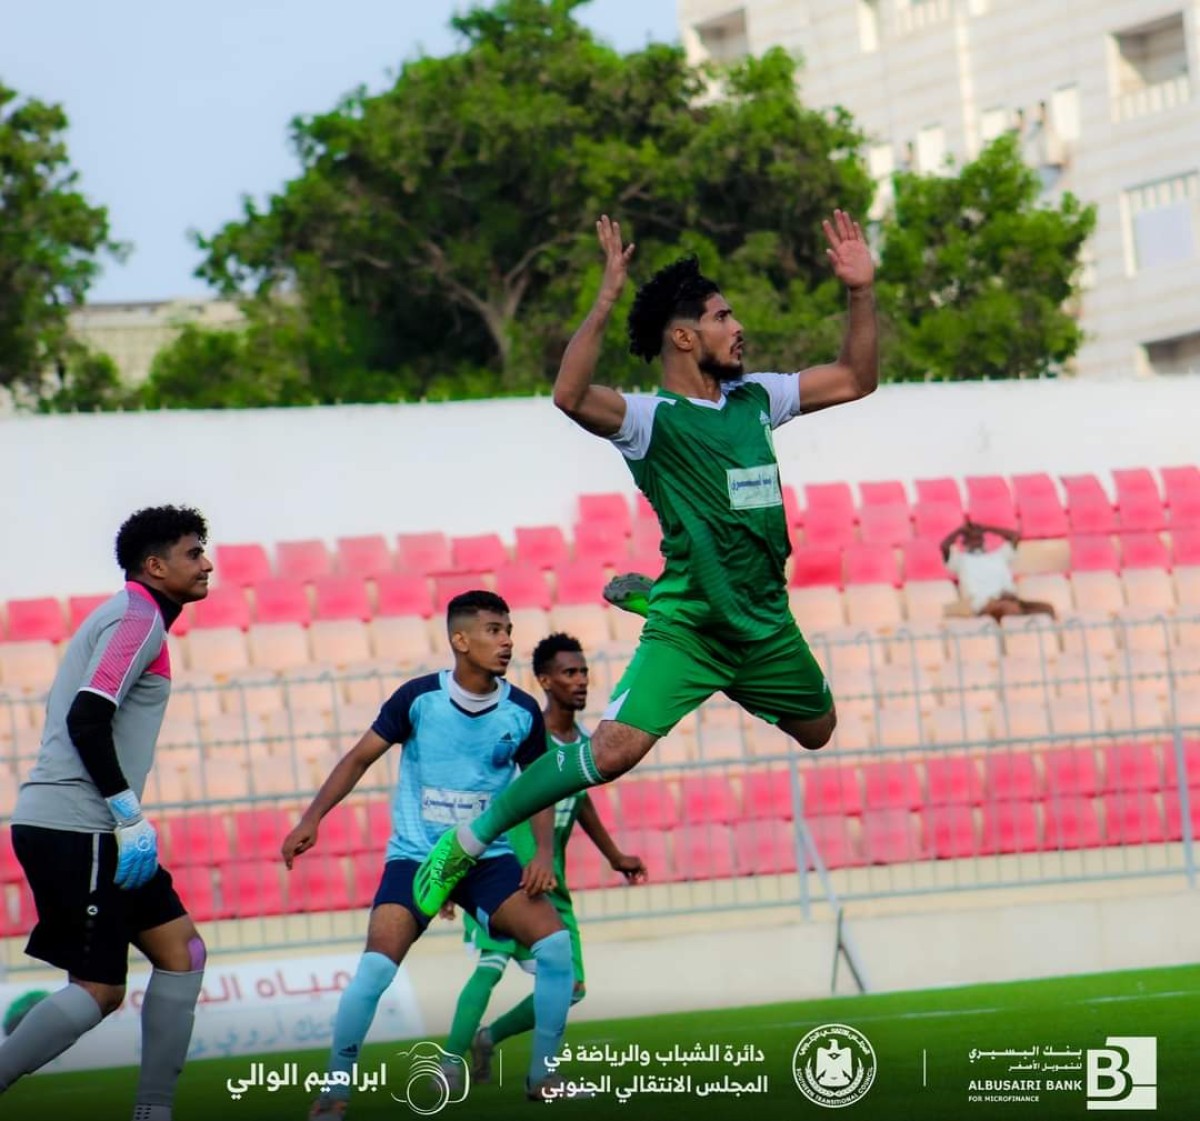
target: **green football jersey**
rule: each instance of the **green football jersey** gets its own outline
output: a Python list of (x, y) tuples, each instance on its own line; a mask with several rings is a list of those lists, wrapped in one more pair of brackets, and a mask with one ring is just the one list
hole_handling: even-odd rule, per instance
[[(566, 877), (566, 847), (577, 820), (586, 791), (582, 791), (566, 797), (556, 803), (553, 840), (554, 870), (559, 885), (548, 895), (557, 895), (569, 899)], [(524, 866), (532, 859), (536, 851), (536, 844), (529, 821), (525, 820), (508, 830), (507, 837), (517, 859)], [(549, 753), (566, 744), (547, 731), (547, 747)], [(580, 737), (568, 743), (590, 742), (590, 736), (576, 725)]]
[(790, 621), (784, 566), (791, 550), (772, 431), (800, 412), (795, 375), (759, 374), (726, 384), (721, 402), (698, 401), (662, 390), (656, 395), (626, 395), (627, 413), (621, 429), (613, 439), (662, 525), (665, 568), (651, 591), (648, 627), (652, 629), (656, 620), (702, 630), (730, 640), (752, 641), (772, 636)]

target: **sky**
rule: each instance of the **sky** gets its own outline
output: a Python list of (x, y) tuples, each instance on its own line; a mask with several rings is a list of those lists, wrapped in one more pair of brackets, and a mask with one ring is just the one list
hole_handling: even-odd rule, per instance
[[(125, 264), (106, 263), (89, 301), (157, 300), (206, 294), (206, 286), (192, 275), (201, 257), (188, 238), (189, 229), (209, 233), (239, 216), (244, 194), (262, 201), (299, 170), (288, 144), (288, 122), (295, 116), (325, 111), (356, 86), (383, 89), (403, 61), (421, 54), (441, 55), (456, 48), (448, 18), (466, 5), (458, 0), (211, 0), (189, 5), (152, 0), (6, 0), (0, 33), (0, 81), (20, 94), (62, 104), (71, 122), (67, 138), (71, 161), (90, 202), (108, 207), (112, 236), (133, 246)], [(621, 50), (637, 49), (651, 40), (676, 42), (675, 0), (591, 0), (578, 15), (604, 39)]]

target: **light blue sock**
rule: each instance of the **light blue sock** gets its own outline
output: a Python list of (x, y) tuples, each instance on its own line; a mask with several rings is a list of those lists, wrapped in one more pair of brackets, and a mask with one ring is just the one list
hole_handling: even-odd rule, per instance
[[(363, 1042), (373, 1020), (379, 1001), (392, 982), (399, 966), (385, 955), (374, 951), (367, 951), (362, 955), (355, 976), (342, 994), (334, 1022), (333, 1037), (329, 1066), (330, 1073), (343, 1072), (349, 1074), (359, 1057)], [(329, 1092), (331, 1098), (349, 1098), (349, 1087), (338, 1086)]]
[(551, 1073), (545, 1061), (557, 1054), (560, 1048), (573, 995), (573, 975), (570, 937), (565, 928), (547, 936), (530, 947), (537, 965), (533, 998), (535, 1021), (533, 1033), (533, 1053), (529, 1076), (530, 1085), (536, 1085)]

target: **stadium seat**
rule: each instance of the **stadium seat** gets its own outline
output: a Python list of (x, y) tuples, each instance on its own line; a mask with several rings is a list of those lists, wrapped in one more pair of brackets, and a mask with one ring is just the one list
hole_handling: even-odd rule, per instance
[(1175, 569), (1200, 567), (1200, 527), (1171, 529), (1171, 566)]
[(928, 805), (921, 814), (925, 849), (934, 859), (953, 859), (974, 856), (979, 852), (980, 845), (976, 832), (975, 814), (970, 806), (960, 804)]
[(742, 813), (729, 776), (711, 773), (685, 776), (681, 782), (682, 821), (686, 824), (717, 823), (729, 824), (739, 819)]
[(1018, 544), (1012, 568), (1014, 575), (1019, 578), (1030, 574), (1053, 573), (1064, 573), (1068, 571), (1070, 556), (1069, 543), (1067, 537), (1063, 536), (1050, 539), (1032, 540), (1028, 538), (1022, 539)]
[(608, 616), (613, 610), (590, 603), (570, 604), (555, 603), (550, 612), (550, 620), (552, 629), (565, 632), (577, 638), (586, 650), (593, 650), (610, 642)]
[(1023, 575), (1017, 582), (1018, 593), (1021, 598), (1034, 601), (1049, 602), (1060, 618), (1071, 615), (1075, 609), (1071, 589), (1071, 584), (1065, 576), (1055, 573)]
[(213, 881), (213, 866), (209, 864), (177, 867), (173, 860), (171, 869), (172, 885), (190, 915), (196, 922), (207, 923), (219, 917)]
[[(804, 518), (803, 509), (794, 486), (785, 483), (782, 488), (782, 495), (786, 521), (789, 528), (802, 527)], [(637, 524), (644, 519), (639, 506), (638, 516), (635, 520), (635, 533)], [(644, 501), (644, 496), (639, 493), (638, 497), (640, 501)]]
[(1100, 777), (1094, 750), (1090, 747), (1078, 746), (1050, 750), (1042, 753), (1046, 798), (1058, 800), (1077, 797), (1090, 797), (1100, 792)]
[(953, 582), (943, 576), (939, 578), (919, 578), (907, 577), (900, 590), (906, 619), (912, 624), (940, 624), (946, 616), (946, 609), (959, 602), (958, 591)]
[(1166, 527), (1168, 523), (1167, 514), (1157, 493), (1118, 496), (1117, 521), (1120, 532), (1147, 532), (1156, 533)]
[(1104, 819), (1104, 839), (1106, 843), (1120, 845), (1138, 845), (1163, 842), (1166, 838), (1166, 824), (1158, 799), (1152, 794), (1142, 790), (1109, 794), (1103, 797)]
[(598, 520), (597, 522), (580, 522), (573, 528), (573, 553), (575, 562), (612, 567), (624, 570), (629, 566), (629, 538), (617, 524)]
[(192, 604), (192, 625), (195, 630), (210, 628), (237, 628), (244, 631), (251, 625), (251, 613), (249, 603), (241, 586), (231, 584), (212, 587), (204, 599)]
[(805, 522), (814, 510), (831, 510), (847, 512), (853, 517), (855, 513), (855, 506), (853, 494), (849, 484), (844, 482), (835, 482), (831, 483), (810, 483), (804, 485), (805, 513)]
[(806, 510), (803, 530), (805, 545), (811, 548), (842, 549), (856, 542), (855, 515), (853, 508), (831, 507), (810, 508)]
[(859, 530), (861, 542), (866, 546), (900, 546), (913, 537), (910, 511), (907, 503), (884, 505), (866, 505), (859, 511)]
[(230, 859), (232, 851), (226, 826), (226, 815), (220, 811), (212, 812), (197, 812), (166, 816), (160, 823), (164, 850), (163, 863), (171, 868), (202, 865), (212, 868)]
[(997, 801), (1035, 801), (1041, 797), (1041, 785), (1033, 756), (1029, 753), (1014, 751), (1003, 752), (994, 748), (984, 759), (983, 789), (985, 805)]
[[(93, 595), (77, 595), (68, 597), (68, 624), (70, 633), (74, 634), (87, 617), (97, 608), (112, 597), (108, 594), (97, 594)], [(180, 633), (176, 629), (175, 633)]]
[(1105, 535), (1076, 535), (1069, 538), (1070, 552), (1069, 564), (1071, 572), (1117, 572), (1120, 568), (1120, 561), (1115, 547), (1111, 538)]
[(901, 761), (885, 761), (865, 764), (861, 769), (865, 788), (864, 810), (868, 812), (876, 810), (889, 809), (916, 810), (923, 803), (919, 776), (915, 764)]
[(340, 575), (365, 579), (374, 579), (382, 575), (391, 573), (394, 569), (393, 558), (385, 537), (380, 534), (339, 537), (336, 542), (336, 570)]
[(1092, 616), (1111, 616), (1126, 606), (1121, 581), (1116, 571), (1095, 569), (1075, 572), (1070, 577), (1075, 606), (1079, 612)]
[(55, 643), (63, 641), (67, 636), (67, 626), (61, 602), (56, 598), (43, 597), (39, 598), (9, 600), (7, 604), (7, 641), (14, 642), (44, 641)]
[(272, 916), (284, 913), (285, 908), (280, 877), (283, 867), (278, 857), (278, 839), (271, 859), (250, 860), (240, 851), (238, 861), (228, 863), (221, 868), (221, 903), (219, 916), (223, 918), (248, 918)]
[(900, 626), (903, 621), (903, 613), (899, 596), (894, 586), (889, 583), (860, 583), (846, 587), (843, 595), (849, 626), (862, 627), (878, 630), (886, 630)]
[[(942, 582), (949, 583), (949, 574), (944, 562), (938, 542), (927, 538), (918, 538), (904, 543), (902, 547), (902, 578), (904, 583), (919, 582)], [(957, 599), (957, 591), (951, 598)]]
[(433, 580), (433, 598), (434, 612), (439, 616), (445, 613), (451, 600), (460, 595), (472, 591), (484, 589), (484, 582), (479, 574), (469, 573), (454, 573), (435, 576)]
[(1112, 473), (1118, 504), (1126, 497), (1152, 497), (1160, 500), (1161, 495), (1157, 480), (1148, 468), (1132, 468), (1128, 469), (1114, 469)]
[(913, 536), (920, 539), (926, 539), (939, 543), (952, 532), (961, 527), (963, 520), (963, 511), (960, 503), (936, 502), (918, 502), (913, 511)]
[(481, 534), (452, 537), (450, 541), (451, 553), (451, 564), (454, 572), (475, 575), (492, 572), (509, 561), (508, 551), (499, 536), (494, 533)]
[(940, 746), (979, 744), (990, 738), (988, 722), (980, 708), (973, 706), (968, 693), (967, 697), (957, 696), (951, 697), (947, 703), (936, 706), (923, 717), (924, 736), (918, 742), (927, 739)]
[(1164, 499), (1169, 509), (1169, 520), (1172, 527), (1195, 526), (1200, 525), (1200, 469), (1193, 465), (1178, 467), (1169, 467), (1160, 469), (1160, 477), (1162, 478)]
[(428, 619), (434, 612), (434, 603), (428, 579), (422, 575), (396, 572), (379, 575), (376, 579), (376, 616), (417, 616)]
[[(580, 831), (574, 831), (567, 846), (565, 859), (567, 881), (572, 891), (582, 891), (613, 887), (618, 881), (618, 874), (614, 872), (589, 838), (580, 836)], [(649, 877), (654, 878), (656, 870), (648, 870)]]
[(579, 495), (577, 508), (579, 522), (594, 523), (604, 523), (616, 529), (624, 536), (628, 537), (632, 529), (632, 521), (629, 502), (624, 494), (611, 492), (607, 493)]
[(791, 824), (780, 820), (768, 819), (736, 822), (733, 826), (733, 843), (737, 875), (768, 875), (794, 873), (797, 869), (797, 845), (794, 828)]
[(249, 649), (246, 634), (235, 626), (209, 629), (197, 629), (188, 636), (186, 643), (188, 665), (190, 669), (211, 674), (218, 678), (223, 678), (234, 672), (250, 667)]
[(593, 561), (576, 561), (559, 567), (556, 571), (555, 603), (565, 605), (600, 604), (604, 602), (602, 593), (607, 579), (603, 565)]
[(1098, 847), (1103, 843), (1097, 810), (1093, 799), (1086, 797), (1069, 797), (1049, 798), (1043, 803), (1044, 821), (1044, 847), (1048, 850), (1069, 850)]
[(844, 582), (847, 587), (854, 585), (888, 585), (894, 587), (901, 583), (899, 570), (893, 549), (885, 545), (851, 544), (843, 550)]
[[(1189, 737), (1183, 741), (1182, 747), (1184, 775), (1190, 788), (1200, 789), (1200, 739)], [(1179, 753), (1172, 742), (1165, 747), (1165, 789), (1176, 790), (1180, 789)], [(1193, 802), (1200, 802), (1199, 796)]]
[(827, 765), (808, 768), (804, 776), (803, 807), (805, 817), (816, 817), (829, 814), (858, 815), (863, 812), (863, 804), (858, 769), (851, 765)]
[(306, 629), (298, 623), (276, 623), (272, 624), (257, 624), (251, 627), (248, 633), (251, 665), (277, 672), (306, 664), (311, 660)]
[(273, 575), (266, 551), (261, 544), (225, 544), (214, 547), (215, 578), (223, 584), (247, 587), (265, 580), (271, 579)]
[(898, 480), (860, 482), (858, 485), (861, 507), (899, 506), (908, 507), (908, 496), (904, 483)]
[(623, 829), (667, 830), (672, 829), (679, 823), (680, 817), (675, 795), (667, 781), (659, 779), (630, 779), (620, 785), (618, 804), (618, 818)]
[(846, 621), (842, 598), (837, 588), (817, 587), (793, 587), (789, 592), (789, 606), (803, 633), (810, 634), (833, 627), (845, 627)]
[(944, 626), (948, 659), (961, 662), (976, 661), (994, 665), (998, 664), (1002, 654), (1000, 629), (991, 618), (952, 618), (945, 619)]
[(842, 584), (842, 560), (840, 548), (818, 548), (805, 545), (797, 547), (794, 551), (790, 586), (802, 588), (818, 586), (840, 588)]
[(1175, 587), (1170, 574), (1164, 570), (1152, 568), (1127, 568), (1120, 574), (1125, 600), (1129, 607), (1164, 614), (1172, 613), (1176, 610)]
[(1170, 566), (1170, 557), (1168, 549), (1158, 534), (1153, 532), (1125, 532), (1119, 538), (1121, 566), (1124, 570), (1168, 570)]
[(1028, 801), (1009, 802), (987, 803), (983, 806), (981, 844), (980, 851), (982, 855), (1035, 852), (1042, 848), (1037, 807)]
[(645, 552), (660, 552), (662, 537), (661, 527), (656, 516), (649, 519), (639, 518), (634, 522), (632, 535), (630, 539), (630, 549), (633, 554), (637, 554)]
[(254, 598), (254, 622), (261, 624), (297, 623), (306, 625), (311, 621), (312, 615), (308, 597), (304, 584), (296, 580), (281, 577), (256, 583), (253, 588)]
[(743, 761), (748, 753), (746, 737), (740, 726), (710, 727), (699, 729), (695, 742), (696, 746), (695, 756), (697, 760), (705, 762), (730, 761)]
[(1041, 472), (1013, 474), (1010, 481), (1013, 496), (1019, 511), (1023, 510), (1024, 503), (1050, 500), (1057, 501), (1059, 496), (1058, 488), (1049, 474)]
[(350, 859), (350, 895), (352, 908), (365, 910), (371, 907), (381, 879), (384, 868), (384, 860), (381, 846), (363, 853), (357, 854)]
[[(1037, 660), (1045, 664), (1056, 661), (1061, 651), (1056, 624), (1044, 614), (1023, 616), (1007, 616), (1002, 619), (1001, 628), (1006, 655)], [(1070, 595), (1068, 586), (1066, 594)]]
[(736, 873), (732, 831), (728, 825), (720, 824), (685, 825), (673, 832), (674, 865), (680, 879), (687, 881), (732, 878)]
[(1062, 538), (1068, 536), (1070, 529), (1067, 513), (1055, 494), (1051, 497), (1030, 498), (1023, 501), (1019, 511), (1022, 537), (1031, 540), (1038, 540)]
[(1146, 791), (1155, 792), (1163, 787), (1163, 770), (1157, 745), (1151, 742), (1119, 742), (1105, 746), (1103, 754), (1105, 775), (1103, 791), (1107, 793)]
[(319, 539), (307, 539), (303, 540), (278, 542), (276, 546), (276, 570), (281, 578), (308, 583), (331, 574), (333, 569), (332, 559), (324, 541)]
[(443, 532), (400, 533), (397, 538), (396, 568), (400, 572), (418, 576), (426, 576), (453, 571), (449, 540)]
[[(1164, 812), (1166, 841), (1175, 842), (1182, 840), (1184, 836), (1183, 824), (1182, 801), (1180, 794), (1174, 790), (1164, 795)], [(1200, 837), (1200, 790), (1193, 789), (1189, 793), (1189, 835), (1193, 842)]]
[[(840, 815), (822, 817), (809, 817), (804, 823), (823, 865), (830, 870), (849, 867), (859, 867), (865, 863), (860, 844), (848, 819)], [(806, 846), (805, 863), (808, 868), (814, 868), (813, 856)]]
[(0, 643), (0, 683), (8, 688), (30, 693), (41, 693), (49, 690), (58, 668), (58, 661), (54, 645), (48, 640), (27, 640)]
[(926, 858), (912, 815), (906, 810), (878, 810), (864, 813), (862, 821), (863, 853), (867, 864), (880, 865), (917, 861)]
[(534, 608), (545, 612), (549, 609), (551, 600), (549, 589), (542, 568), (525, 562), (518, 562), (503, 565), (495, 572), (495, 591), (514, 610)]
[(399, 665), (409, 667), (425, 664), (433, 655), (430, 629), (427, 623), (417, 616), (408, 615), (393, 617), (376, 617), (368, 625), (372, 653), (375, 658), (393, 661)]
[(1100, 481), (1094, 475), (1062, 476), (1063, 485), (1067, 495), (1067, 512), (1072, 534), (1081, 535), (1111, 534), (1119, 528), (1116, 512)]
[(962, 521), (962, 495), (957, 480), (948, 477), (916, 479), (914, 485), (917, 504), (934, 505), (934, 504), (952, 506), (958, 513), (958, 524)]
[(278, 860), (281, 842), (297, 823), (298, 814), (273, 807), (236, 810), (233, 815), (233, 831), (234, 849), (237, 861)]
[(746, 819), (766, 819), (793, 820), (794, 806), (792, 784), (787, 771), (773, 769), (767, 770), (758, 767), (744, 773), (742, 782), (744, 814)]
[(927, 789), (926, 803), (931, 806), (954, 805), (977, 805), (982, 801), (983, 789), (977, 765), (972, 757), (961, 755), (939, 755), (926, 759), (925, 766)]
[(373, 614), (364, 579), (356, 575), (321, 576), (314, 581), (315, 605), (314, 617), (318, 620), (356, 620), (366, 623)]
[(295, 860), (292, 868), (285, 873), (286, 891), (283, 910), (287, 913), (314, 913), (348, 910), (352, 905), (342, 858), (325, 851), (304, 853)]
[(567, 542), (561, 528), (554, 525), (518, 527), (515, 531), (515, 559), (518, 564), (528, 565), (541, 570), (553, 569), (569, 559)]
[(309, 627), (310, 648), (314, 661), (329, 663), (342, 668), (371, 660), (373, 656), (368, 625), (356, 619), (319, 619)]
[(971, 520), (982, 524), (1008, 527), (1017, 525), (1017, 517), (1011, 489), (1007, 480), (1000, 475), (986, 476), (969, 476), (964, 480), (967, 494), (966, 508)]

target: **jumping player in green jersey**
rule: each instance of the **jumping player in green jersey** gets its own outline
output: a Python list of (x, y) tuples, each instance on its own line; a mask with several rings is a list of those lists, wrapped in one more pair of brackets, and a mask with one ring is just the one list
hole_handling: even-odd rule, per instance
[[(531, 954), (514, 940), (494, 938), (464, 911), (464, 937), (479, 953), (478, 965), (460, 994), (445, 1050), (458, 1056), (471, 1048), (473, 1080), (489, 1081), (494, 1047), (506, 1039), (534, 1028), (533, 999), (530, 995), (487, 1027), (479, 1028), (490, 997), (509, 960), (514, 960), (529, 973), (535, 969)], [(624, 854), (613, 840), (586, 792), (577, 792), (561, 800), (555, 807), (554, 840), (554, 870), (559, 882), (546, 896), (556, 908), (571, 938), (574, 983), (572, 1005), (582, 1000), (586, 992), (581, 940), (565, 875), (566, 846), (577, 821), (615, 871), (622, 873), (630, 884), (645, 881), (646, 870), (639, 856)], [(533, 651), (532, 668), (547, 698), (544, 714), (549, 752), (587, 739), (587, 733), (576, 723), (576, 715), (587, 706), (589, 668), (578, 639), (558, 632), (541, 640)], [(537, 849), (528, 821), (510, 828), (506, 836), (518, 859), (525, 862)]]
[(629, 318), (630, 350), (648, 361), (663, 361), (662, 388), (655, 394), (627, 394), (592, 383), (607, 321), (625, 285), (634, 246), (623, 244), (619, 225), (603, 216), (596, 226), (606, 263), (598, 300), (566, 348), (554, 388), (554, 403), (586, 431), (613, 442), (662, 523), (664, 571), (653, 586), (639, 648), (589, 744), (549, 752), (496, 797), (483, 814), (445, 833), (416, 874), (416, 901), (425, 914), (433, 915), (490, 842), (517, 822), (579, 790), (614, 779), (634, 767), (675, 724), (715, 692), (724, 692), (750, 712), (776, 724), (809, 750), (827, 744), (837, 722), (828, 684), (789, 612), (784, 568), (790, 547), (772, 431), (793, 417), (861, 399), (876, 389), (879, 369), (872, 258), (861, 228), (838, 210), (823, 226), (832, 271), (848, 289), (849, 319), (837, 360), (790, 374), (744, 374), (742, 326), (715, 283), (701, 274), (694, 258), (662, 268), (637, 294)]

